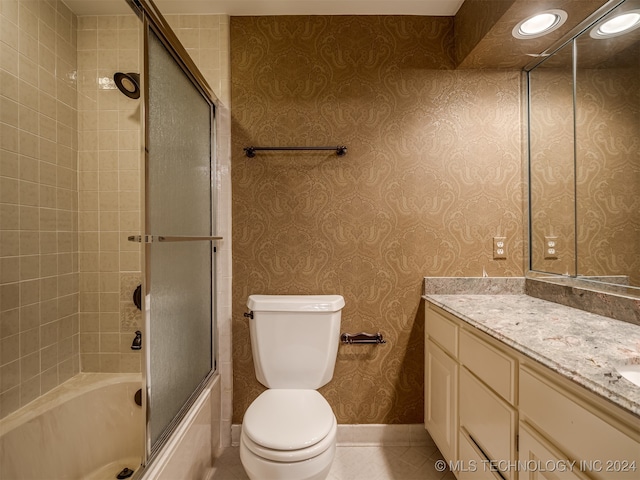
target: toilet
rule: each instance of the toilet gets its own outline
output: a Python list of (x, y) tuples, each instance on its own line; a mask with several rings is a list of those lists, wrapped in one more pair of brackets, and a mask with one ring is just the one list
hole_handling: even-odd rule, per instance
[(341, 311), (345, 303), (341, 295), (251, 295), (248, 301), (251, 344), (256, 377), (268, 389), (258, 396), (248, 408), (243, 419), (240, 443), (240, 456), (243, 467), (251, 480), (322, 480), (327, 477), (335, 455), (337, 427), (336, 418), (328, 402), (317, 390), (332, 379), (337, 355), (340, 333)]

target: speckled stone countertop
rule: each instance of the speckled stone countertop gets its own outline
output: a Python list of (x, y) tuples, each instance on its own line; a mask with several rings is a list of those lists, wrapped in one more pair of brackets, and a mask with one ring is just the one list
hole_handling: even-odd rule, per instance
[(640, 388), (619, 375), (615, 369), (615, 365), (640, 364), (640, 326), (617, 320), (521, 294), (495, 295), (458, 295), (426, 294), (423, 298), (449, 312), (500, 341), (602, 397), (606, 398), (640, 418)]

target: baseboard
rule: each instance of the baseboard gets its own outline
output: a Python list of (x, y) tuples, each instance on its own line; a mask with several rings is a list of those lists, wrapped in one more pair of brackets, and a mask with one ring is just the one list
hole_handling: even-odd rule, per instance
[[(434, 446), (435, 444), (422, 424), (343, 424), (338, 425), (337, 440), (338, 446)], [(240, 440), (241, 428), (241, 424), (233, 424), (231, 428), (231, 445), (238, 447)]]

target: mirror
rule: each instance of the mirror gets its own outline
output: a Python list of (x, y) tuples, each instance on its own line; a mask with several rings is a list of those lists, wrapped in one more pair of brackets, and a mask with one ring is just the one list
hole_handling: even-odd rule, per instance
[[(528, 72), (529, 88), (530, 270), (558, 278), (571, 279), (592, 286), (607, 286), (607, 290), (640, 297), (640, 28), (640, 0), (627, 0), (605, 15)], [(615, 31), (616, 25), (606, 24), (613, 18), (620, 25), (622, 13), (630, 14), (627, 19), (639, 21), (635, 28), (625, 33)], [(595, 33), (604, 25), (604, 32), (614, 32), (609, 36)]]

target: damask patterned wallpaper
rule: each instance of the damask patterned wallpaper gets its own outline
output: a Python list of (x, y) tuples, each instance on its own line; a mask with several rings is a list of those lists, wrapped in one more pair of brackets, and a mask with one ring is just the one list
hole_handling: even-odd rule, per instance
[(628, 275), (630, 285), (640, 286), (640, 91), (639, 87), (640, 71), (636, 49), (636, 61), (625, 68), (579, 68), (577, 72), (577, 122), (576, 131), (578, 219), (577, 226), (578, 274), (587, 276)]
[[(571, 45), (557, 55), (569, 54), (568, 66), (541, 66), (530, 73), (531, 111), (530, 118), (531, 152), (531, 199), (532, 223), (531, 228), (532, 244), (531, 248), (532, 266), (534, 270), (559, 274), (576, 274), (575, 249), (576, 242), (575, 229), (575, 173), (574, 138), (573, 93), (573, 74), (571, 66)], [(554, 258), (545, 255), (545, 237), (554, 237), (557, 244)]]
[[(640, 144), (640, 91), (637, 86), (640, 74), (637, 62), (624, 66), (577, 68), (575, 134), (574, 129), (573, 75), (569, 59), (559, 60), (551, 68), (540, 67), (531, 72), (531, 120), (532, 248), (533, 268), (540, 271), (587, 276), (627, 276), (630, 285), (640, 286), (640, 165), (638, 161)], [(557, 259), (544, 259), (544, 236), (558, 237)], [(571, 44), (565, 50), (570, 53)]]
[[(264, 388), (255, 379), (245, 305), (249, 294), (342, 294), (346, 301), (342, 319), (342, 332), (382, 331), (388, 343), (382, 346), (340, 346), (334, 379), (320, 390), (330, 403), (340, 423), (420, 423), (423, 418), (423, 313), (420, 296), (423, 276), (521, 276), (523, 272), (523, 232), (520, 71), (454, 71), (453, 19), (439, 17), (337, 16), (283, 17), (231, 17), (233, 241), (233, 319), (234, 423), (240, 423), (247, 407)], [(347, 144), (348, 154), (341, 158), (330, 152), (261, 152), (251, 159), (244, 157), (243, 146), (307, 146)], [(508, 259), (492, 260), (492, 237), (507, 236)]]

